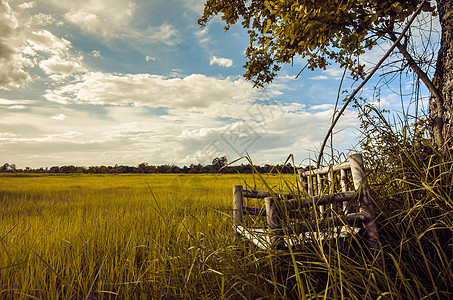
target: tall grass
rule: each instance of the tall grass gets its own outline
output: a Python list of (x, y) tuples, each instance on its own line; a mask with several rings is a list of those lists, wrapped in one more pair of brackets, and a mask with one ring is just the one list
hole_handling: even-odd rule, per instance
[(274, 275), (272, 279), (275, 285), (274, 297), (281, 298), (370, 299), (453, 299), (453, 154), (449, 153), (440, 153), (431, 147), (427, 137), (427, 121), (423, 119), (415, 120), (411, 124), (408, 119), (389, 121), (382, 112), (371, 106), (365, 106), (362, 118), (363, 140), (361, 146), (366, 161), (368, 177), (377, 216), (376, 222), (380, 230), (382, 265), (376, 259), (376, 255), (367, 247), (362, 238), (348, 237), (344, 239), (331, 240), (302, 244), (289, 249), (276, 252), (270, 251), (267, 257), (274, 263), (269, 271)]
[[(266, 288), (259, 284), (265, 267), (256, 260), (249, 260), (237, 246), (231, 228), (231, 185), (242, 183), (245, 178), (249, 183), (255, 182), (251, 176), (213, 175), (166, 175), (132, 176), (110, 175), (102, 176), (74, 175), (62, 176), (0, 176), (0, 242), (0, 299), (36, 299), (149, 298), (208, 298), (243, 294), (246, 298), (258, 295), (267, 295)], [(269, 179), (277, 184), (279, 180), (274, 176)]]
[(404, 290), (405, 297), (443, 299), (452, 297), (453, 269), (452, 270), (453, 256), (453, 152), (441, 153), (432, 148), (427, 138), (427, 129), (428, 121), (422, 118), (411, 123), (407, 117), (390, 122), (383, 112), (371, 106), (364, 106), (363, 122), (364, 138), (363, 144), (370, 172), (369, 179), (374, 185), (374, 197), (380, 216), (381, 234), (385, 242), (384, 247), (388, 262), (388, 272)]

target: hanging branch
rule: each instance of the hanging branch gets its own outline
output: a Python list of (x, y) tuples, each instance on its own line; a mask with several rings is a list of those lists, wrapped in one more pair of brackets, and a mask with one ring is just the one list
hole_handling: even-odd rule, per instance
[(331, 133), (332, 133), (333, 129), (347, 107), (356, 95), (380, 67), (381, 65), (388, 57), (397, 46), (403, 38), (418, 14), (421, 12), (422, 8), (427, 1), (428, 0), (424, 0), (419, 6), (410, 19), (401, 33), (399, 37), (395, 40), (393, 44), (390, 48), (373, 69), (363, 81), (353, 92), (347, 99), (340, 111), (338, 113), (336, 117), (333, 121), (325, 137), (321, 146), (319, 155), (317, 161), (317, 167), (319, 168), (324, 149)]

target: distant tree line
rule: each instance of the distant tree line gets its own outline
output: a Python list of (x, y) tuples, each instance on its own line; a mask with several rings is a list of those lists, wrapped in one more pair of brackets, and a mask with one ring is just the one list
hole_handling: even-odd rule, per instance
[[(172, 164), (156, 165), (150, 165), (144, 162), (136, 166), (126, 166), (117, 164), (113, 166), (88, 166), (90, 167), (69, 165), (48, 167), (34, 168), (27, 167), (23, 169), (16, 168), (15, 164), (6, 163), (0, 167), (0, 173), (38, 173), (69, 174), (154, 174), (191, 174), (214, 173), (252, 173), (253, 170), (251, 164), (231, 165), (227, 165), (227, 157), (216, 157), (210, 165), (192, 164), (188, 166), (180, 167)], [(281, 164), (274, 165), (266, 164), (263, 166), (253, 165), (257, 172), (262, 173), (283, 173), (285, 174), (294, 172), (292, 165), (289, 163), (285, 165)]]

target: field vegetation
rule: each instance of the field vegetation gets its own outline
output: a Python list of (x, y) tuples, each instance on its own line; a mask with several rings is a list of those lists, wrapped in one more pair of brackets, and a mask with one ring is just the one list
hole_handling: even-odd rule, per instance
[(282, 250), (258, 250), (246, 240), (235, 236), (232, 229), (232, 185), (241, 184), (250, 189), (293, 192), (298, 188), (295, 174), (97, 174), (0, 174), (0, 299), (7, 299), (218, 299), (453, 299), (453, 170), (453, 157), (436, 152), (426, 138), (426, 121), (389, 123), (384, 114), (372, 106), (362, 105), (362, 139), (360, 146), (364, 155), (380, 234), (383, 265), (379, 264), (362, 239), (354, 237), (303, 244)]
[[(168, 174), (128, 175), (60, 175), (4, 174), (0, 177), (1, 228), (0, 273), (0, 299), (159, 299), (163, 298), (210, 299), (270, 299), (274, 298), (301, 299), (445, 299), (453, 297), (452, 244), (453, 220), (451, 161), (431, 151), (420, 130), (421, 123), (394, 133), (378, 113), (370, 123), (384, 122), (377, 127), (369, 127), (364, 119), (363, 131), (370, 139), (364, 139), (363, 144), (382, 243), (383, 266), (379, 265), (362, 240), (353, 237), (301, 245), (285, 250), (260, 250), (232, 233), (231, 188), (233, 184), (243, 184), (249, 188), (285, 192), (297, 188), (295, 175)], [(407, 135), (414, 137), (409, 143)]]
[[(232, 184), (254, 183), (253, 175), (154, 175), (57, 175), (5, 174), (0, 177), (0, 235), (1, 240), (0, 259), (0, 299), (84, 299), (107, 298), (117, 299), (140, 298), (206, 298), (236, 295), (256, 295), (256, 291), (244, 285), (243, 281), (256, 282), (249, 279), (248, 268), (258, 266), (243, 264), (245, 258), (235, 245), (230, 216)], [(268, 181), (277, 184), (282, 180), (279, 175), (268, 176)], [(242, 278), (232, 285), (231, 276)], [(258, 188), (265, 188), (256, 181)]]

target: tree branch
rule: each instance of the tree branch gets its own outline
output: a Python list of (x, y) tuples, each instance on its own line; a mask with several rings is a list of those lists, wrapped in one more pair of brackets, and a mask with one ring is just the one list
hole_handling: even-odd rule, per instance
[(349, 104), (366, 83), (374, 74), (380, 67), (382, 63), (386, 60), (391, 53), (397, 46), (403, 38), (418, 14), (421, 12), (422, 8), (427, 1), (428, 0), (424, 0), (419, 6), (410, 19), (403, 30), (400, 35), (396, 40), (391, 47), (376, 65), (373, 69), (357, 88), (353, 92), (347, 99), (343, 106), (332, 123), (325, 137), (321, 146), (317, 161), (317, 167), (319, 167), (325, 146), (330, 135), (339, 119)]
[(437, 98), (438, 103), (439, 107), (442, 107), (442, 98), (440, 94), (438, 89), (434, 86), (433, 82), (428, 78), (428, 76), (418, 65), (407, 50), (405, 46), (398, 41), (396, 36), (393, 32), (389, 32), (390, 39), (395, 43), (398, 49), (404, 57), (407, 60), (408, 64), (411, 68), (423, 82), (430, 92), (433, 97)]

